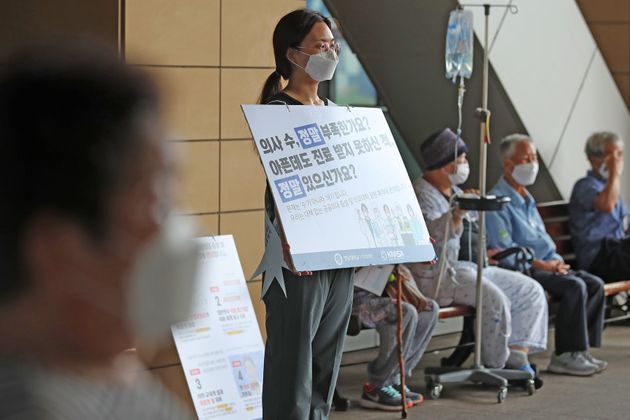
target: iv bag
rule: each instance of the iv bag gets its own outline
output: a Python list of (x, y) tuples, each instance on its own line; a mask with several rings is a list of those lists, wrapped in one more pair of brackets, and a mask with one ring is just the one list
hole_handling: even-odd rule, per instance
[(450, 12), (447, 30), (446, 41), (445, 61), (446, 67), (446, 77), (455, 81), (457, 77), (470, 78), (473, 66), (473, 12), (468, 10), (457, 9)]

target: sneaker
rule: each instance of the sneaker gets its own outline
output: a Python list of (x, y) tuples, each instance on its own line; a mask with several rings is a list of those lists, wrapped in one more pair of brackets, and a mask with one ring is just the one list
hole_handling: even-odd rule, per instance
[(586, 360), (597, 367), (597, 373), (604, 371), (607, 368), (608, 364), (607, 362), (596, 358), (589, 352), (586, 350), (583, 354)]
[[(378, 409), (386, 411), (400, 411), (402, 404), (402, 396), (396, 389), (391, 386), (387, 386), (379, 388), (374, 387), (370, 384), (366, 383), (363, 388), (363, 392), (359, 403), (362, 407), (372, 409)], [(407, 404), (407, 408), (411, 408), (413, 405), (410, 400)]]
[[(408, 402), (410, 402), (415, 406), (420, 405), (423, 403), (424, 399), (423, 394), (412, 391), (405, 385), (405, 396)], [(394, 389), (400, 393), (401, 393), (401, 388), (399, 384), (395, 385), (393, 385)], [(402, 393), (401, 396), (402, 398)]]
[(551, 372), (559, 374), (565, 374), (579, 376), (590, 376), (597, 372), (597, 366), (589, 362), (584, 355), (583, 352), (566, 352), (558, 355), (554, 352), (551, 357), (550, 363), (547, 369)]

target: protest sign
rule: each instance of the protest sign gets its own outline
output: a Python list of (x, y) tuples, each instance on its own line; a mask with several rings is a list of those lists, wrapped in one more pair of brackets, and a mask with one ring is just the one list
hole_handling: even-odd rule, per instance
[(262, 418), (262, 387), (264, 348), (259, 328), (232, 236), (200, 237), (202, 249), (200, 268), (201, 274), (191, 318), (172, 327), (173, 336), (198, 417), (202, 420), (213, 419), (253, 420)]
[(308, 106), (242, 105), (270, 186), (289, 245), (294, 266), (299, 272), (338, 268), (428, 261), (433, 259), (435, 255), (420, 208), (394, 139), (381, 110), (377, 108), (363, 108)]

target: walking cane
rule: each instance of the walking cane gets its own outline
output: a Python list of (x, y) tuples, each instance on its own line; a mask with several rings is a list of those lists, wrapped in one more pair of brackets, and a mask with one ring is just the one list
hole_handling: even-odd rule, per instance
[(401, 277), (399, 274), (397, 267), (395, 277), (396, 280), (397, 294), (396, 302), (398, 315), (397, 326), (397, 337), (399, 361), (400, 373), (400, 384), (402, 400), (402, 407), (401, 418), (406, 420), (407, 416), (406, 385), (405, 384), (405, 369), (403, 355), (403, 335), (402, 331), (403, 327), (402, 291)]

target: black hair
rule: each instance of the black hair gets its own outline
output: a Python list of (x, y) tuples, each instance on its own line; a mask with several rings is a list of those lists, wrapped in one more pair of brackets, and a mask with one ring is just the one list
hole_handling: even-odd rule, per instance
[(23, 237), (34, 218), (43, 213), (55, 214), (75, 220), (95, 239), (103, 238), (108, 232), (108, 207), (111, 196), (122, 180), (122, 175), (129, 172), (131, 160), (140, 148), (138, 122), (140, 116), (157, 110), (157, 91), (146, 75), (138, 70), (124, 65), (115, 52), (101, 45), (75, 45), (63, 47), (35, 47), (15, 53), (6, 59), (0, 70), (0, 301), (26, 289), (28, 282), (28, 270), (23, 261)]
[(292, 70), (291, 64), (286, 55), (289, 48), (294, 48), (298, 46), (308, 34), (316, 23), (321, 22), (325, 23), (330, 28), (332, 28), (330, 20), (318, 12), (307, 9), (300, 9), (289, 13), (281, 18), (275, 28), (273, 35), (273, 45), (276, 68), (267, 79), (262, 90), (259, 102), (264, 104), (272, 97), (281, 90), (281, 77), (287, 80), (290, 78)]

